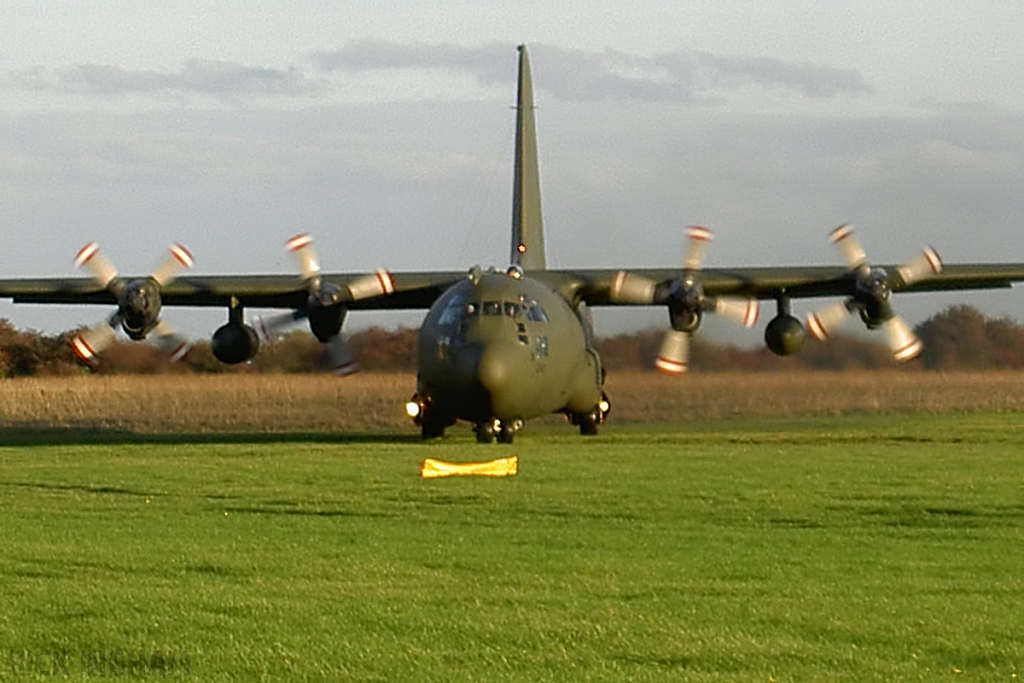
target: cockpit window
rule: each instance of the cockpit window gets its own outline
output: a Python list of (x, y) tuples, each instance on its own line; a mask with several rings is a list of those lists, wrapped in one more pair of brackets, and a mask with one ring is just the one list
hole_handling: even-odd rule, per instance
[(501, 302), (491, 301), (483, 302), (482, 311), (484, 316), (498, 316), (502, 314), (502, 307)]
[(455, 295), (447, 302), (438, 319), (438, 325), (445, 327), (453, 327), (458, 321), (460, 317), (460, 312), (465, 301), (465, 295)]
[(520, 310), (520, 304), (516, 302), (504, 302), (504, 312), (506, 316), (511, 317), (518, 317)]
[(525, 309), (525, 314), (528, 320), (536, 322), (548, 322), (548, 318), (544, 310), (539, 304), (538, 302), (531, 297), (524, 297), (522, 305), (523, 309)]

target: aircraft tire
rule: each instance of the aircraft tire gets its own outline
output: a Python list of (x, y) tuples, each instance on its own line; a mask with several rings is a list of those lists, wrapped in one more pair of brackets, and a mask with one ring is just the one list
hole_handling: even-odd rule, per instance
[(580, 434), (586, 436), (593, 436), (598, 434), (598, 425), (599, 421), (596, 411), (591, 413), (579, 416), (579, 424)]
[(423, 439), (439, 438), (444, 436), (446, 428), (449, 424), (442, 416), (438, 415), (437, 410), (432, 408), (427, 408), (424, 413), (421, 425), (421, 431)]
[(496, 437), (494, 421), (492, 420), (476, 423), (475, 429), (478, 443), (490, 444), (494, 442)]
[(512, 425), (507, 425), (503, 424), (497, 434), (497, 439), (499, 443), (506, 444), (512, 444), (514, 441), (516, 430)]

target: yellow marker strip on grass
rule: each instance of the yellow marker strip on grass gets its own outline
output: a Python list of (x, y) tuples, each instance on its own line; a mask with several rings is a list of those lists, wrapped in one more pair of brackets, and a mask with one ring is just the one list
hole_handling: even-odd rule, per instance
[(515, 476), (518, 471), (518, 456), (511, 456), (490, 461), (482, 462), (469, 462), (459, 463), (447, 462), (429, 458), (425, 459), (422, 464), (420, 473), (422, 478), (434, 478), (463, 475), (480, 476)]

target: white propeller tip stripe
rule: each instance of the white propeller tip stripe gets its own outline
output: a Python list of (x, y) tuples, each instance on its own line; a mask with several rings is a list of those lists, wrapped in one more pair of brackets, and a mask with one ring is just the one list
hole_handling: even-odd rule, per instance
[(610, 287), (610, 297), (613, 301), (617, 301), (620, 299), (623, 289), (625, 281), (627, 275), (625, 271), (620, 270), (614, 274)]
[(395, 284), (393, 276), (388, 270), (381, 268), (376, 271), (376, 275), (381, 287), (382, 293), (390, 295), (395, 292)]
[(185, 357), (190, 347), (190, 343), (187, 341), (183, 341), (175, 347), (167, 354), (170, 362), (175, 363)]
[(612, 302), (631, 303), (652, 303), (654, 296), (655, 284), (645, 278), (630, 275), (625, 271), (617, 271), (613, 277), (609, 289), (609, 297)]
[(853, 232), (852, 226), (848, 224), (845, 224), (838, 227), (831, 232), (829, 238), (832, 243), (836, 244), (850, 236)]
[(96, 353), (80, 335), (73, 338), (70, 344), (75, 355), (83, 362), (91, 366), (95, 365)]
[(340, 376), (345, 376), (353, 374), (360, 371), (361, 368), (358, 362), (353, 360), (342, 364), (332, 370), (333, 374)]
[(85, 245), (77, 254), (74, 260), (75, 267), (81, 267), (91, 260), (99, 250), (98, 244), (94, 241)]
[(755, 300), (751, 300), (747, 302), (747, 307), (742, 322), (742, 326), (749, 328), (753, 327), (756, 324), (759, 317), (759, 303)]
[(819, 341), (823, 341), (829, 336), (827, 331), (821, 322), (817, 314), (813, 312), (807, 314), (806, 321), (806, 325), (807, 329), (814, 338)]
[(711, 241), (713, 238), (713, 234), (711, 230), (702, 226), (690, 226), (687, 230), (688, 237), (695, 240), (706, 241)]
[(185, 247), (180, 244), (175, 243), (170, 248), (171, 253), (178, 262), (185, 268), (191, 268), (194, 262), (192, 255)]
[(313, 238), (308, 233), (301, 233), (294, 236), (286, 242), (286, 246), (289, 251), (296, 251), (311, 244), (313, 242)]
[(688, 367), (686, 362), (684, 362), (659, 356), (655, 361), (655, 365), (658, 370), (664, 373), (672, 375), (680, 375), (686, 373)]
[(929, 246), (924, 249), (923, 253), (933, 273), (936, 274), (940, 273), (943, 269), (943, 263), (940, 256), (933, 248)]
[(895, 359), (900, 362), (905, 362), (911, 360), (919, 355), (923, 349), (923, 344), (919, 339), (915, 339), (908, 344), (894, 351), (893, 355)]

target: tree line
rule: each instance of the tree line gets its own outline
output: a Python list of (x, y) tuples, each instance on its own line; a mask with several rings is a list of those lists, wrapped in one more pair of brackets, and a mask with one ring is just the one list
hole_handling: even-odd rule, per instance
[[(987, 318), (973, 307), (955, 304), (920, 324), (914, 329), (925, 345), (920, 358), (898, 367), (884, 346), (871, 340), (838, 335), (821, 344), (809, 339), (799, 353), (780, 359), (762, 346), (752, 349), (718, 345), (696, 336), (691, 347), (691, 368), (697, 372), (742, 371), (844, 370), (900, 367), (907, 370), (959, 370), (1012, 369), (1024, 367), (1024, 327), (1010, 318)], [(69, 342), (78, 330), (52, 335), (17, 330), (7, 319), (0, 319), (0, 377), (47, 375), (72, 375), (94, 372), (105, 374), (214, 373), (304, 373), (322, 370), (325, 349), (308, 332), (298, 331), (262, 345), (254, 360), (237, 366), (226, 366), (214, 358), (208, 341), (196, 341), (182, 360), (172, 364), (151, 345), (120, 340), (105, 352), (102, 363), (94, 371), (83, 367), (72, 354)], [(387, 330), (374, 327), (348, 335), (348, 343), (364, 369), (378, 371), (414, 371), (416, 366), (416, 329)], [(598, 339), (595, 344), (608, 371), (629, 369), (652, 370), (665, 330), (648, 330)]]

